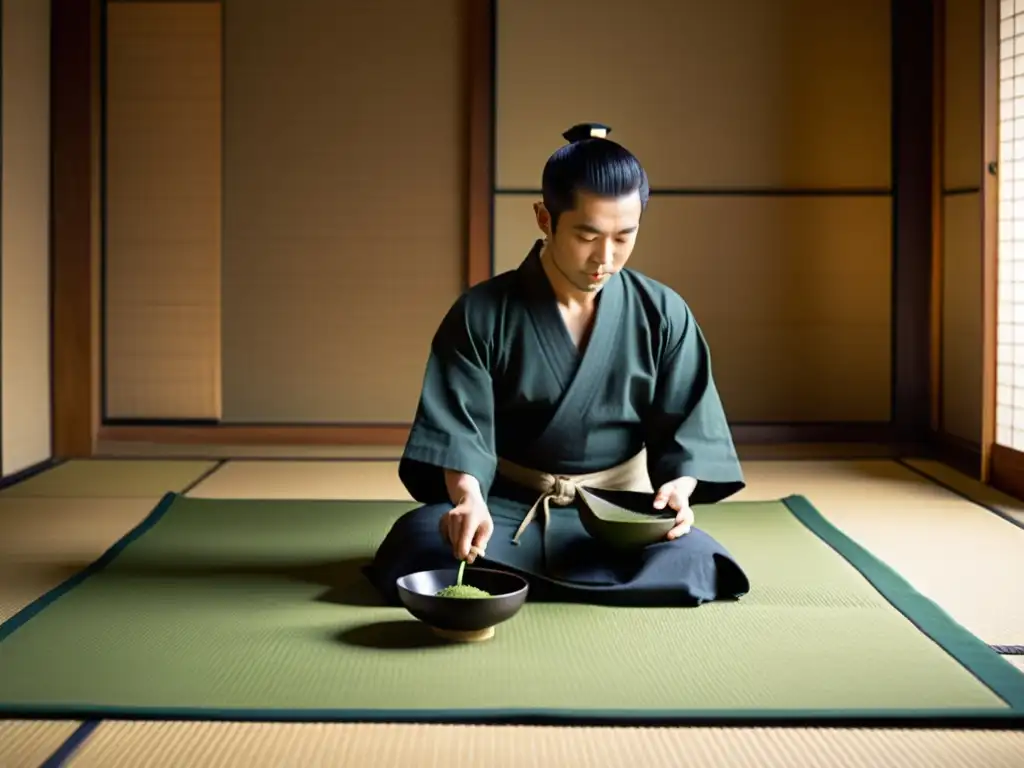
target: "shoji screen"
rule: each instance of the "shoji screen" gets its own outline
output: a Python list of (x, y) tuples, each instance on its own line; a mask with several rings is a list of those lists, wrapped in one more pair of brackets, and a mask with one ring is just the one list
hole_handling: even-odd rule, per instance
[(999, 211), (997, 337), (997, 388), (996, 441), (999, 445), (1024, 452), (1024, 1), (1003, 0), (1001, 5), (1000, 64), (1000, 139), (999, 162), (1001, 185), (999, 199)]
[(114, 418), (184, 419), (216, 418), (220, 413), (220, 340), (222, 147), (221, 4), (216, 2), (109, 2), (107, 6), (105, 234), (104, 276), (106, 416)]

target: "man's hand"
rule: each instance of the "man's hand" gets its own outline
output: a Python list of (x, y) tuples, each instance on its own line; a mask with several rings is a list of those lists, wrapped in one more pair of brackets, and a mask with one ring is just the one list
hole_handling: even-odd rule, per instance
[(675, 519), (676, 525), (668, 533), (666, 537), (669, 541), (675, 539), (689, 532), (694, 521), (694, 515), (689, 503), (689, 498), (697, 484), (697, 480), (690, 477), (682, 477), (665, 484), (659, 489), (655, 497), (653, 505), (655, 509), (663, 509), (667, 506), (677, 512)]
[(462, 497), (458, 504), (441, 518), (439, 527), (442, 538), (452, 546), (453, 555), (459, 560), (464, 560), (470, 565), (479, 556), (483, 556), (488, 542), (493, 532), (493, 522), (484, 500), (479, 494), (469, 493)]

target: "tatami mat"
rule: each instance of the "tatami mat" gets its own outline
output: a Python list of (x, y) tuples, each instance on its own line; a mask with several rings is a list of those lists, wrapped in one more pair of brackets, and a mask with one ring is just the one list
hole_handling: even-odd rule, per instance
[(0, 768), (37, 768), (47, 759), (75, 732), (79, 723), (71, 721), (64, 722), (7, 720), (0, 720)]
[[(959, 495), (891, 460), (837, 461), (772, 461), (744, 463), (748, 486), (736, 499), (772, 499), (803, 493), (831, 521), (902, 574), (922, 592), (937, 601), (962, 624), (990, 644), (1024, 645), (1024, 531)], [(388, 461), (240, 461), (230, 461), (197, 485), (188, 495), (211, 498), (328, 498), (409, 499), (397, 476), (397, 463)]]
[(48, 498), (0, 498), (0, 623), (74, 574), (82, 565), (96, 559), (115, 542), (147, 516), (160, 498), (156, 497), (138, 499)]
[(894, 462), (794, 462), (750, 463), (745, 466), (749, 487), (736, 498), (772, 498), (791, 493), (803, 493), (829, 520), (890, 566), (977, 636), (991, 644), (1024, 645), (1024, 531), (984, 508)]
[(631, 765), (649, 768), (838, 768), (856, 766), (875, 768), (1020, 768), (1024, 747), (1024, 732), (857, 731), (741, 729), (556, 728), (393, 725), (120, 723), (110, 722), (103, 724), (68, 764), (77, 768), (157, 768), (183, 766), (249, 767), (270, 766), (361, 768), (451, 768), (483, 766), (490, 768), (624, 768)]
[(215, 461), (177, 460), (118, 460), (88, 459), (65, 462), (0, 491), (0, 498), (48, 497), (53, 498), (95, 498), (158, 497), (169, 491), (181, 491), (216, 465)]
[(343, 461), (235, 460), (225, 464), (190, 491), (188, 496), (207, 498), (306, 499), (407, 500), (411, 498), (399, 480), (397, 474), (397, 461)]
[[(917, 768), (1024, 768), (1024, 733), (748, 729), (586, 729), (384, 725), (160, 723), (105, 722), (91, 735), (67, 764), (75, 766), (435, 766), (615, 766), (630, 765), (782, 768), (907, 766)], [(991, 643), (1024, 644), (1024, 531), (892, 461), (771, 461), (745, 463), (749, 487), (739, 498), (778, 498), (795, 492), (807, 496), (830, 520), (879, 556), (976, 634)], [(183, 489), (215, 466), (209, 461), (135, 461), (76, 461), (0, 493), (0, 620), (68, 575), (61, 568), (93, 559), (144, 516), (165, 491)], [(395, 461), (314, 461), (315, 450), (297, 461), (231, 461), (200, 482), (189, 495), (246, 498), (408, 498), (397, 479)], [(36, 766), (73, 732), (77, 723), (0, 722), (0, 766)], [(1019, 505), (940, 465), (918, 461), (915, 466), (1005, 512), (1019, 511)], [(1024, 671), (1024, 656), (1006, 658)], [(366, 459), (388, 455), (361, 451)]]
[(742, 466), (748, 487), (730, 499), (744, 500), (774, 498), (791, 494), (802, 494), (813, 500), (819, 496), (827, 496), (833, 505), (843, 502), (848, 504), (904, 502), (927, 503), (937, 500), (947, 500), (956, 496), (892, 460), (882, 459), (867, 460), (763, 461), (744, 462)]
[(906, 460), (906, 464), (948, 486), (953, 490), (997, 511), (1024, 526), (1024, 501), (1018, 500), (983, 483), (967, 476), (940, 462), (932, 460)]

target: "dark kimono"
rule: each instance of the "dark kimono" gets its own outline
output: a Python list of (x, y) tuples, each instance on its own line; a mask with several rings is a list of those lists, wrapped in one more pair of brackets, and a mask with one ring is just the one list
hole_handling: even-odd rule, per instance
[(672, 289), (627, 268), (613, 276), (600, 292), (591, 336), (581, 355), (569, 334), (540, 261), (539, 241), (518, 269), (493, 278), (466, 291), (445, 316), (433, 340), (417, 412), (399, 468), (400, 479), (413, 497), (425, 505), (397, 520), (365, 573), (389, 602), (398, 603), (395, 579), (413, 571), (454, 567), (457, 563), (438, 531), (439, 518), (452, 508), (444, 480), (445, 468), (471, 475), (479, 481), (496, 527), (479, 565), (511, 570), (529, 578), (532, 598), (623, 605), (689, 605), (741, 596), (750, 588), (743, 572), (719, 543), (699, 529), (699, 515), (690, 534), (630, 553), (615, 552), (587, 535), (573, 507), (554, 507), (547, 527), (538, 517), (514, 545), (511, 538), (539, 494), (511, 483), (496, 472), (498, 458), (553, 474), (578, 475), (622, 464), (645, 448), (652, 488), (686, 475), (698, 480), (690, 505), (717, 503), (744, 488), (743, 476), (712, 373), (708, 346), (688, 306)]

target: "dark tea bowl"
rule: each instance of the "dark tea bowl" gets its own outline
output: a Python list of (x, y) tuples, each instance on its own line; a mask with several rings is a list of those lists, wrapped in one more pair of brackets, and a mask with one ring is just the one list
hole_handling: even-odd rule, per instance
[(582, 503), (578, 505), (578, 515), (583, 527), (590, 536), (613, 548), (623, 550), (636, 550), (665, 540), (668, 532), (675, 527), (675, 512), (669, 508), (663, 511), (653, 509), (654, 494), (626, 491), (608, 491), (580, 488), (579, 493)]
[(398, 579), (396, 583), (401, 602), (414, 617), (430, 627), (436, 634), (447, 639), (463, 642), (486, 640), (494, 636), (496, 626), (514, 616), (526, 601), (529, 589), (528, 583), (524, 578), (508, 572), (490, 569), (466, 567), (462, 583), (488, 592), (492, 596), (477, 598), (439, 597), (437, 592), (456, 583), (458, 576), (458, 568), (422, 571), (406, 575)]

